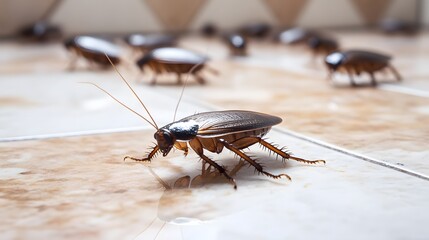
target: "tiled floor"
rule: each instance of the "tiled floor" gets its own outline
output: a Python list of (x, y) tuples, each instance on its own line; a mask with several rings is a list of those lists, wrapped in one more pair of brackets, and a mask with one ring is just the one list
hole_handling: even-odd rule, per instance
[[(429, 218), (429, 166), (426, 162), (429, 157), (429, 71), (425, 64), (429, 62), (429, 49), (424, 43), (429, 35), (423, 34), (413, 38), (400, 37), (390, 38), (373, 33), (359, 32), (345, 32), (336, 34), (345, 47), (362, 47), (370, 41), (371, 48), (395, 55), (393, 63), (405, 78), (402, 83), (385, 83), (376, 88), (348, 88), (344, 77), (338, 75), (336, 85), (326, 81), (326, 72), (319, 60), (312, 61), (308, 52), (301, 48), (291, 48), (252, 41), (249, 58), (229, 58), (225, 47), (217, 41), (191, 37), (182, 40), (181, 45), (210, 55), (213, 60), (210, 65), (220, 71), (220, 75), (204, 74), (209, 83), (205, 86), (194, 84), (187, 86), (178, 113), (179, 118), (201, 111), (229, 109), (248, 109), (277, 115), (283, 118), (283, 122), (268, 134), (270, 140), (305, 158), (327, 160), (327, 165), (310, 166), (290, 161), (285, 165), (256, 146), (250, 149), (272, 173), (288, 173), (293, 181), (275, 180), (254, 173), (254, 169), (245, 167), (236, 175), (238, 191), (220, 177), (217, 183), (189, 189), (165, 190), (148, 168), (141, 164), (122, 160), (124, 155), (142, 156), (153, 141), (153, 128), (93, 87), (78, 82), (95, 82), (135, 109), (142, 109), (114, 72), (87, 71), (84, 67), (74, 72), (63, 71), (67, 65), (67, 55), (60, 45), (26, 46), (3, 42), (0, 46), (0, 157), (0, 239), (76, 239), (154, 239), (160, 228), (159, 239), (425, 239), (429, 233), (425, 225)], [(133, 84), (160, 126), (170, 122), (182, 88), (167, 84), (156, 85)], [(193, 178), (200, 174), (201, 164), (194, 152), (185, 157), (177, 151), (164, 158), (160, 155), (149, 165), (169, 186), (182, 176), (189, 175)], [(225, 150), (219, 155), (209, 155), (231, 169), (239, 160)], [(132, 82), (139, 74), (135, 71), (121, 65), (120, 70)], [(144, 76), (142, 80), (148, 82), (149, 76)], [(165, 83), (172, 79), (160, 79)]]

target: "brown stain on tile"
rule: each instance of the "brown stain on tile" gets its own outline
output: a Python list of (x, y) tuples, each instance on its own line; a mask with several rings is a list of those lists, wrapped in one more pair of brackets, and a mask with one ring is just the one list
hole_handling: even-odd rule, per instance
[(16, 97), (0, 97), (0, 107), (29, 107), (35, 105), (37, 104), (35, 103), (22, 98)]
[(280, 0), (266, 0), (264, 1), (268, 8), (272, 11), (278, 22), (279, 22), (281, 26), (292, 26), (296, 21), (299, 17), (307, 5), (308, 1), (306, 0), (286, 0), (288, 1)]

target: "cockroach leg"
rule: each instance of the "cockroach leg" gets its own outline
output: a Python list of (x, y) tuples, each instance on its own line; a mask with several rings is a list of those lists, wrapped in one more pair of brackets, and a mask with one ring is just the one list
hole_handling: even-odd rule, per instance
[(203, 147), (200, 141), (196, 138), (195, 138), (189, 142), (190, 145), (193, 150), (199, 155), (202, 160), (208, 163), (212, 166), (216, 168), (219, 172), (221, 174), (223, 174), (233, 185), (235, 190), (236, 188), (237, 190), (237, 186), (234, 178), (233, 178), (226, 172), (225, 168), (221, 166), (214, 161), (209, 158), (203, 154)]
[(206, 82), (204, 78), (196, 74), (194, 74), (195, 77), (198, 82), (198, 83), (203, 84), (207, 83)]
[(253, 166), (254, 166), (257, 171), (265, 175), (273, 178), (276, 179), (283, 177), (285, 177), (291, 180), (291, 177), (286, 174), (282, 174), (276, 175), (264, 171), (262, 166), (254, 160), (252, 159), (244, 153), (242, 152), (238, 149), (227, 142), (223, 140), (219, 140), (225, 147), (236, 154), (240, 157), (245, 160)]
[(182, 85), (183, 82), (181, 78), (181, 73), (178, 72), (177, 75), (177, 83), (178, 85)]
[(346, 70), (350, 80), (352, 86), (357, 86), (356, 82), (354, 81), (353, 74), (351, 69), (348, 69)]
[(375, 77), (373, 72), (369, 72), (369, 73), (371, 80), (371, 84), (372, 86), (376, 86), (377, 84)]
[(188, 154), (188, 148), (187, 143), (183, 142), (176, 141), (174, 144), (175, 147), (179, 150), (184, 151), (184, 155), (187, 156)]
[(326, 163), (325, 160), (307, 160), (300, 158), (292, 156), (290, 154), (283, 151), (279, 149), (273, 145), (260, 138), (259, 139), (259, 143), (263, 146), (267, 148), (273, 152), (277, 154), (285, 159), (291, 159), (296, 161), (301, 162), (308, 164), (314, 164), (321, 163), (325, 164)]
[(402, 78), (398, 71), (391, 65), (389, 63), (388, 67), (392, 72), (395, 76), (395, 77), (397, 80), (398, 81), (402, 81)]
[(136, 161), (150, 162), (152, 159), (156, 154), (159, 150), (159, 146), (157, 145), (155, 146), (154, 146), (152, 150), (148, 155), (146, 158), (141, 158), (141, 159), (128, 156), (124, 157), (124, 162), (126, 159), (130, 159)]

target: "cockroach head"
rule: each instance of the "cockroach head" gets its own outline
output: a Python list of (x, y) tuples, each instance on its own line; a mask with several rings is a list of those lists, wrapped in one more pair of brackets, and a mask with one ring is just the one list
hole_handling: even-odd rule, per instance
[(152, 55), (149, 53), (146, 54), (136, 62), (136, 65), (143, 71), (144, 66), (152, 59)]
[(155, 138), (160, 149), (164, 157), (168, 155), (168, 154), (172, 148), (176, 140), (174, 135), (167, 129), (163, 128), (161, 128), (154, 134), (154, 138)]
[(345, 55), (343, 53), (336, 51), (331, 53), (325, 58), (325, 62), (328, 68), (334, 71), (336, 71), (341, 64), (342, 64), (345, 59)]
[(311, 48), (317, 48), (321, 43), (321, 39), (318, 37), (314, 37), (316, 36), (309, 38), (307, 42), (308, 46)]
[(65, 48), (69, 50), (75, 46), (75, 43), (74, 38), (69, 38), (71, 39), (67, 39), (64, 43)]

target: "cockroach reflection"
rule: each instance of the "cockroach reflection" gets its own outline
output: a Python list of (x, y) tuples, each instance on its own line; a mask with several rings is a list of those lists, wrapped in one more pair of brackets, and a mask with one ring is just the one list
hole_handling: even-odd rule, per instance
[(249, 111), (239, 110), (217, 111), (198, 113), (173, 122), (159, 128), (143, 102), (138, 96), (125, 79), (119, 74), (129, 88), (142, 105), (149, 116), (149, 120), (128, 107), (103, 89), (96, 85), (95, 86), (110, 96), (116, 101), (131, 111), (139, 116), (145, 121), (156, 129), (154, 136), (157, 143), (148, 154), (146, 157), (140, 158), (127, 156), (123, 159), (130, 159), (142, 162), (150, 162), (160, 152), (165, 158), (173, 148), (182, 151), (186, 156), (189, 151), (189, 147), (200, 157), (202, 161), (211, 166), (231, 182), (235, 189), (237, 188), (235, 180), (225, 168), (207, 156), (204, 151), (206, 150), (210, 152), (219, 154), (226, 148), (255, 168), (255, 170), (259, 173), (275, 179), (284, 178), (291, 180), (290, 176), (286, 174), (274, 174), (267, 172), (261, 164), (255, 159), (246, 154), (243, 150), (255, 144), (259, 144), (270, 152), (280, 157), (284, 160), (293, 160), (308, 164), (326, 163), (324, 160), (308, 160), (293, 156), (282, 148), (279, 148), (273, 144), (266, 141), (264, 137), (270, 130), (272, 126), (279, 124), (283, 120), (279, 117), (262, 113)]
[(329, 73), (331, 80), (333, 74), (337, 71), (345, 71), (349, 76), (352, 87), (357, 85), (354, 80), (353, 75), (359, 76), (363, 71), (369, 74), (371, 79), (371, 83), (374, 87), (377, 83), (374, 74), (379, 71), (383, 70), (387, 68), (391, 70), (397, 80), (397, 81), (401, 81), (402, 78), (395, 68), (390, 64), (391, 57), (387, 55), (382, 54), (368, 51), (358, 50), (350, 50), (346, 51), (337, 51), (330, 54), (325, 58), (325, 62), (330, 74)]
[(215, 73), (218, 73), (204, 65), (209, 58), (186, 49), (169, 47), (170, 48), (161, 48), (155, 49), (146, 54), (136, 62), (137, 66), (143, 71), (145, 66), (149, 67), (155, 74), (150, 84), (155, 84), (156, 82), (157, 74), (166, 73), (175, 73), (177, 76), (177, 84), (182, 84), (182, 74), (186, 74), (190, 72), (191, 69), (194, 69), (191, 73), (198, 82), (198, 83), (203, 84), (205, 83), (205, 79), (198, 74), (202, 69), (206, 68)]
[(101, 38), (90, 36), (75, 36), (65, 41), (64, 44), (65, 48), (75, 54), (74, 58), (70, 63), (69, 69), (75, 69), (78, 58), (81, 57), (87, 60), (91, 64), (95, 64), (103, 68), (112, 67), (106, 56), (107, 55), (114, 64), (118, 64), (121, 62), (120, 55), (120, 48), (111, 42)]

